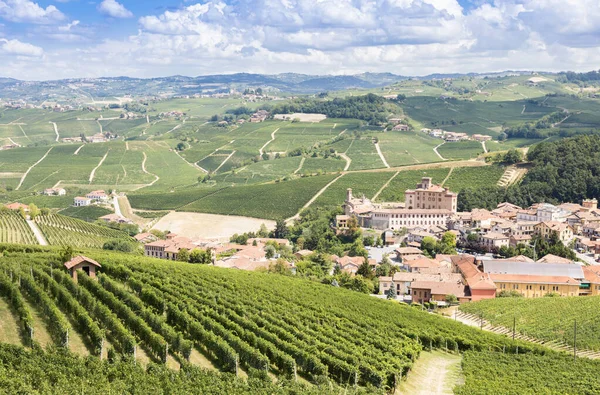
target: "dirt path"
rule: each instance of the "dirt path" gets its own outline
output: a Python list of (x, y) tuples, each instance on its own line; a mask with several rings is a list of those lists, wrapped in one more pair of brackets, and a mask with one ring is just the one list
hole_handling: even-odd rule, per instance
[(385, 158), (380, 148), (379, 143), (375, 143), (375, 145), (377, 152), (383, 163), (386, 168), (390, 168), (390, 167)]
[(333, 180), (326, 185), (313, 196), (298, 212), (295, 216), (291, 217), (286, 220), (286, 223), (290, 224), (291, 223), (295, 220), (300, 218), (300, 212), (308, 207), (321, 195), (333, 184), (346, 174), (344, 173), (342, 174), (341, 174)]
[(155, 177), (155, 180), (148, 184), (147, 184), (133, 190), (143, 189), (142, 188), (151, 186), (155, 184), (160, 178), (158, 175), (151, 173), (147, 171), (146, 166), (147, 156), (145, 152), (142, 152), (144, 158), (141, 165), (142, 167), (142, 171), (147, 174), (151, 175)]
[(338, 153), (336, 154), (343, 158), (346, 162), (346, 164), (343, 170), (344, 171), (348, 171), (349, 167), (350, 167), (352, 160), (346, 153)]
[(5, 343), (16, 345), (22, 345), (18, 320), (17, 316), (14, 315), (9, 305), (4, 298), (0, 298), (0, 342)]
[(31, 220), (26, 220), (27, 223), (33, 232), (37, 240), (40, 245), (45, 246), (49, 245), (43, 234), (35, 222)]
[[(22, 127), (20, 123), (18, 126), (22, 132), (25, 137), (30, 141), (32, 140), (28, 137), (28, 136), (25, 131)], [(58, 141), (57, 139), (56, 141)]]
[(444, 179), (440, 185), (441, 186), (443, 187), (444, 185), (450, 177), (454, 169), (454, 167), (451, 167), (447, 175)]
[(406, 381), (402, 382), (396, 392), (397, 394), (416, 395), (449, 395), (453, 394), (453, 388), (462, 381), (461, 372), (461, 355), (445, 353), (440, 351), (433, 352), (422, 352), (409, 373)]
[(126, 151), (130, 150), (129, 149), (129, 145), (127, 141), (125, 143)]
[(74, 153), (73, 155), (78, 155), (79, 151), (83, 148), (85, 144), (82, 144), (81, 146), (77, 148), (77, 149)]
[(438, 148), (442, 146), (445, 142), (442, 142), (442, 143), (435, 147), (433, 149), (436, 154), (439, 158), (443, 160), (447, 160), (446, 158), (442, 157), (440, 153), (438, 152)]
[(192, 163), (188, 161), (183, 157), (180, 154), (177, 150), (174, 150), (175, 153), (185, 162), (189, 165), (202, 171), (208, 174), (209, 172), (205, 169), (200, 166), (196, 163)]
[(165, 135), (170, 133), (182, 127), (182, 124), (179, 124), (177, 125), (170, 130), (163, 134)]
[(89, 182), (90, 184), (92, 183), (95, 176), (95, 173), (97, 169), (101, 166), (107, 157), (110, 150), (111, 149), (109, 149), (102, 158), (99, 163), (92, 171), (90, 174), (89, 178)]
[(115, 198), (120, 210), (120, 214), (125, 217), (133, 221), (134, 223), (143, 228), (146, 227), (151, 220), (140, 217), (135, 214), (132, 209), (129, 201), (126, 195), (121, 197)]
[(52, 146), (39, 160), (30, 167), (28, 169), (23, 175), (18, 185), (15, 189), (15, 190), (19, 190), (23, 183), (25, 179), (29, 173), (33, 168), (44, 160), (52, 150)]
[(401, 171), (397, 171), (377, 192), (373, 197), (373, 198), (370, 200), (375, 201), (382, 192), (387, 188), (390, 183), (400, 172)]
[(488, 151), (487, 148), (485, 144), (485, 141), (481, 141), (482, 149), (483, 147), (484, 153), (486, 153), (487, 155)]
[(49, 122), (53, 125), (54, 131), (56, 135), (56, 137), (55, 141), (58, 142), (59, 140), (59, 134), (57, 124), (54, 122)]
[(343, 130), (337, 135), (338, 137), (344, 134), (347, 130), (348, 129), (345, 129)]
[(103, 134), (103, 127), (99, 120), (96, 121), (98, 125), (100, 130), (100, 134)]
[(236, 153), (235, 149), (234, 151), (232, 151), (218, 167), (219, 168), (215, 169), (214, 173), (218, 173), (217, 172), (232, 156)]
[(297, 174), (302, 168), (305, 162), (306, 157), (302, 157), (301, 161), (298, 168), (295, 170), (293, 174)]
[(273, 141), (275, 140), (275, 135), (279, 128), (278, 128), (272, 132), (271, 136), (271, 140), (267, 141), (259, 150), (259, 155), (261, 155), (262, 156), (267, 145), (268, 145)]

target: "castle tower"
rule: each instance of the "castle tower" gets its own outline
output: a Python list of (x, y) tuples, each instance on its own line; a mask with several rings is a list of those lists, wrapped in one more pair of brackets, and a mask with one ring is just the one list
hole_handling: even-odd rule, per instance
[(347, 196), (346, 201), (349, 202), (353, 199), (352, 190), (352, 188), (348, 188), (347, 191)]
[(587, 199), (583, 200), (582, 205), (585, 208), (593, 210), (597, 209), (598, 203), (597, 199), (593, 198), (595, 199)]

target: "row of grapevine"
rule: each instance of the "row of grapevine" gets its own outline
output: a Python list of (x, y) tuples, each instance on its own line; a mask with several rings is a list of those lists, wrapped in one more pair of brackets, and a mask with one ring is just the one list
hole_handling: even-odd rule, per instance
[(33, 329), (33, 319), (29, 310), (18, 287), (13, 283), (6, 273), (0, 271), (0, 295), (8, 299), (10, 305), (17, 315), (19, 320), (20, 328), (25, 337), (32, 341), (34, 336)]
[(81, 287), (85, 288), (89, 291), (100, 301), (113, 311), (123, 322), (128, 329), (135, 333), (141, 340), (152, 352), (156, 358), (166, 363), (168, 352), (168, 345), (164, 338), (153, 331), (144, 320), (135, 313), (113, 294), (105, 289), (94, 280), (81, 271), (78, 274), (79, 283)]
[(76, 328), (81, 335), (87, 337), (92, 348), (93, 346), (92, 355), (101, 355), (104, 344), (105, 335), (96, 322), (91, 318), (86, 309), (82, 307), (72, 294), (68, 292), (65, 288), (60, 285), (49, 275), (37, 267), (32, 269), (34, 277), (47, 291), (52, 296), (63, 311), (71, 317), (72, 321), (76, 324)]
[(38, 244), (37, 240), (33, 232), (23, 217), (17, 211), (2, 211), (0, 214), (0, 243), (32, 244)]
[(69, 335), (70, 325), (68, 321), (52, 299), (38, 286), (33, 278), (29, 274), (24, 271), (20, 273), (21, 275), (20, 280), (22, 289), (32, 298), (42, 311), (48, 324), (50, 333), (54, 340), (55, 344), (61, 347), (68, 348), (69, 340)]
[(97, 300), (86, 288), (79, 286), (72, 281), (71, 277), (64, 272), (59, 270), (54, 270), (51, 275), (60, 285), (66, 288), (91, 315), (96, 321), (101, 323), (102, 327), (106, 330), (108, 338), (118, 351), (124, 354), (131, 355), (135, 355), (137, 343), (135, 338), (125, 327), (116, 315), (105, 305)]

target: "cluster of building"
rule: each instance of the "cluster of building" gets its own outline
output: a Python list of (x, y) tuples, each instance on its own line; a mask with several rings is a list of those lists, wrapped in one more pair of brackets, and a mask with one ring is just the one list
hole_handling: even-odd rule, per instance
[[(428, 258), (420, 254), (414, 254), (402, 257), (401, 266), (402, 270), (389, 277), (380, 277), (380, 292), (386, 295), (393, 286), (398, 298), (413, 303), (435, 302), (440, 305), (446, 305), (454, 296), (459, 303), (494, 298), (503, 292), (515, 293), (528, 298), (542, 297), (548, 294), (563, 296), (579, 296), (600, 295), (600, 266), (587, 266), (556, 256), (548, 255), (536, 261), (523, 256), (504, 259), (496, 259), (490, 256), (458, 255), (439, 255), (434, 259)], [(401, 248), (396, 251), (400, 255), (403, 249)]]
[(476, 134), (469, 136), (468, 134), (460, 132), (452, 132), (446, 131), (442, 129), (434, 129), (422, 128), (421, 132), (425, 133), (432, 137), (439, 138), (443, 139), (446, 142), (453, 142), (466, 141), (470, 140), (483, 142), (492, 140), (492, 137), (488, 135)]
[(52, 188), (48, 188), (43, 190), (42, 194), (48, 196), (62, 196), (66, 195), (66, 190), (63, 188), (58, 187), (54, 187)]
[(163, 112), (159, 114), (159, 117), (164, 118), (179, 118), (185, 116), (185, 113), (184, 113), (180, 111), (170, 111), (166, 112)]
[(259, 110), (250, 116), (249, 122), (254, 123), (262, 122), (266, 120), (269, 115), (269, 112), (265, 110)]
[(102, 203), (106, 203), (111, 197), (103, 190), (96, 190), (90, 192), (84, 196), (78, 196), (74, 198), (74, 206), (77, 207), (89, 206), (93, 204)]

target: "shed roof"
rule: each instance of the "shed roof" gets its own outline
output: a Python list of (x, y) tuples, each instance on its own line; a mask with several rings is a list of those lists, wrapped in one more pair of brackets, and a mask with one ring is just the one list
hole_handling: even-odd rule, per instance
[(102, 266), (96, 261), (90, 258), (80, 255), (77, 256), (68, 261), (64, 264), (67, 269), (70, 269), (84, 262), (86, 262), (98, 267)]
[(584, 274), (580, 265), (576, 264), (537, 263), (503, 260), (485, 260), (483, 262), (484, 272), (491, 274), (531, 275), (542, 276), (564, 276), (576, 279), (584, 279)]

